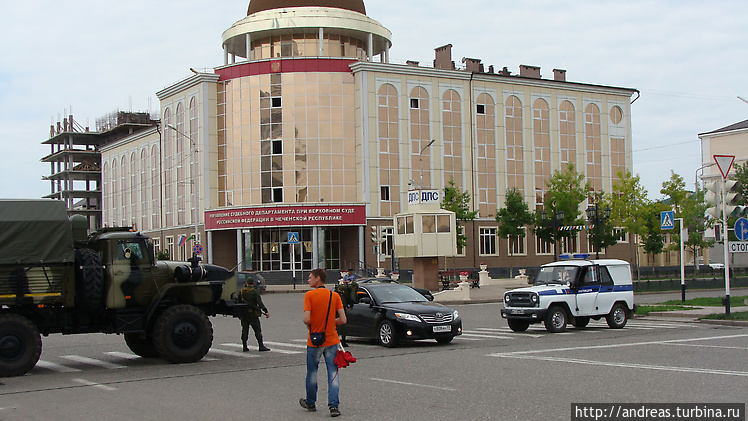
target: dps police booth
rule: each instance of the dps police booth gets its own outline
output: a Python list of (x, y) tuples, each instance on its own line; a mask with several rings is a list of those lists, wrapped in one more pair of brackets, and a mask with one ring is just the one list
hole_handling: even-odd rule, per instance
[(439, 290), (438, 267), (438, 257), (455, 257), (457, 253), (456, 218), (455, 213), (440, 208), (441, 194), (440, 190), (413, 190), (408, 192), (407, 212), (400, 213), (395, 215), (394, 251), (396, 258), (413, 258), (413, 283), (415, 287)]

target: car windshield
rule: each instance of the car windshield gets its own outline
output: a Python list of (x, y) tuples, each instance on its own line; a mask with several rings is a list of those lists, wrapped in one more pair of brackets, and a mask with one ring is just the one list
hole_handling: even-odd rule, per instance
[(580, 268), (579, 266), (550, 266), (546, 267), (542, 267), (535, 280), (535, 285), (554, 284), (569, 284), (570, 280), (575, 279)]
[(375, 288), (370, 288), (368, 289), (370, 293), (377, 302), (381, 304), (392, 303), (417, 302), (429, 301), (415, 290), (407, 286), (392, 284), (389, 285), (385, 285)]

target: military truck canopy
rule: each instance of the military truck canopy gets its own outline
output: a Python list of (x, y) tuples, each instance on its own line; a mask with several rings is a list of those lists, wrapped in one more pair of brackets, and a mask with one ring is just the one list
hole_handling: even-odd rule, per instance
[(38, 200), (0, 199), (0, 264), (22, 264), (26, 265), (74, 262), (75, 254), (72, 233), (72, 226), (69, 220), (64, 202), (55, 200)]

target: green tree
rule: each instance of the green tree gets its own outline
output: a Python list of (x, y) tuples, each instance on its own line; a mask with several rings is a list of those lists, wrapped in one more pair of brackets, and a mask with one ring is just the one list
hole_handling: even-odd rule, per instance
[[(468, 192), (463, 192), (460, 187), (455, 186), (453, 178), (444, 190), (444, 197), (441, 204), (441, 208), (447, 210), (454, 212), (458, 221), (471, 221), (475, 219), (477, 215), (478, 211), (470, 211), (470, 205), (471, 197)], [(467, 244), (467, 238), (464, 234), (464, 228), (458, 222), (457, 227), (457, 244), (458, 250), (464, 249)]]
[[(698, 256), (703, 254), (703, 250), (710, 247), (714, 244), (714, 240), (705, 240), (703, 235), (706, 228), (707, 222), (705, 218), (705, 212), (708, 206), (704, 198), (705, 194), (704, 190), (699, 190), (685, 199), (681, 207), (681, 212), (679, 217), (683, 218), (684, 224), (688, 231), (688, 235), (684, 243), (684, 247), (690, 251), (694, 257), (694, 267), (698, 270)], [(680, 235), (677, 234), (673, 236), (677, 241), (675, 243), (679, 249)], [(693, 276), (696, 277), (696, 269)]]
[(614, 224), (623, 228), (630, 234), (630, 261), (636, 262), (637, 272), (637, 279), (639, 279), (638, 269), (640, 267), (637, 250), (639, 243), (639, 239), (643, 237), (647, 231), (645, 222), (646, 212), (648, 212), (648, 206), (651, 202), (647, 197), (647, 192), (640, 183), (640, 179), (639, 175), (633, 176), (630, 171), (618, 172), (618, 177), (613, 181), (612, 188), (612, 192), (608, 198), (611, 205), (611, 218)]
[(642, 236), (641, 246), (645, 253), (651, 256), (654, 262), (655, 255), (662, 253), (665, 249), (665, 237), (664, 233), (661, 229), (660, 220), (660, 212), (670, 210), (668, 206), (660, 202), (650, 202), (643, 206), (643, 212), (641, 216), (644, 230)]
[[(572, 163), (563, 171), (557, 169), (546, 183), (548, 190), (544, 200), (543, 207), (548, 217), (552, 218), (561, 210), (565, 215), (560, 225), (581, 225), (586, 221), (581, 216), (580, 205), (587, 197), (589, 185), (585, 180), (584, 175), (578, 172)], [(534, 234), (546, 242), (554, 242), (554, 234), (552, 224), (542, 218), (542, 212), (535, 212)], [(560, 238), (575, 236), (577, 231), (565, 230), (557, 232)]]
[[(516, 188), (511, 188), (507, 193), (505, 203), (505, 207), (498, 210), (496, 220), (499, 224), (498, 234), (502, 238), (509, 239), (513, 237), (521, 238), (526, 235), (525, 226), (532, 224), (534, 218), (520, 190)], [(510, 277), (512, 276), (513, 268), (513, 252), (510, 241), (509, 253), (510, 259)]]
[[(615, 220), (613, 217), (610, 198), (610, 195), (606, 195), (602, 192), (595, 192), (591, 199), (592, 204), (596, 206), (598, 226), (592, 225), (588, 232), (590, 239), (590, 243), (594, 245), (596, 249), (601, 250), (616, 244), (617, 242), (617, 237), (614, 232)], [(605, 218), (606, 209), (610, 209), (611, 213), (608, 218)], [(592, 224), (596, 221), (588, 221)]]
[(680, 211), (680, 207), (686, 199), (689, 193), (685, 189), (685, 183), (683, 177), (675, 173), (671, 169), (671, 178), (667, 181), (663, 182), (660, 193), (667, 196), (669, 203), (677, 215)]

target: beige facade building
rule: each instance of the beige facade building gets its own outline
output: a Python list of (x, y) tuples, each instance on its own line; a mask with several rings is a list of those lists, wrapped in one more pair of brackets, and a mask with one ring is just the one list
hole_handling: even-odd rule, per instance
[[(108, 145), (102, 151), (103, 222), (109, 225), (133, 225), (156, 239), (160, 247), (180, 259), (188, 256), (197, 242), (210, 262), (240, 269), (285, 272), (323, 267), (335, 269), (378, 265), (369, 233), (374, 228), (386, 237), (380, 248), (386, 267), (409, 268), (408, 258), (392, 264), (392, 217), (405, 209), (407, 191), (418, 188), (444, 189), (451, 182), (470, 194), (479, 218), (465, 226), (469, 244), (458, 257), (444, 263), (451, 267), (508, 266), (509, 241), (498, 238), (495, 217), (508, 189), (518, 187), (531, 207), (541, 209), (546, 190), (545, 182), (555, 170), (574, 164), (596, 190), (609, 192), (619, 171), (632, 170), (631, 100), (637, 90), (567, 81), (565, 70), (553, 69), (553, 78), (543, 78), (539, 67), (521, 65), (518, 74), (483, 66), (478, 59), (466, 59), (464, 68), (453, 63), (450, 45), (437, 48), (433, 65), (389, 63), (392, 33), (367, 15), (362, 1), (308, 0), (250, 1), (248, 14), (223, 33), (224, 62), (211, 73), (198, 73), (158, 92), (162, 125)], [(528, 236), (513, 241), (515, 265), (538, 265), (553, 259), (551, 244), (535, 239), (528, 227)], [(588, 252), (585, 231), (562, 246), (566, 252)], [(607, 257), (628, 257), (629, 247), (625, 244), (602, 252)]]

